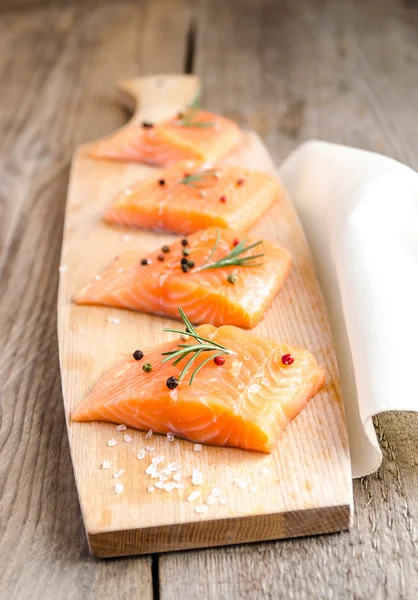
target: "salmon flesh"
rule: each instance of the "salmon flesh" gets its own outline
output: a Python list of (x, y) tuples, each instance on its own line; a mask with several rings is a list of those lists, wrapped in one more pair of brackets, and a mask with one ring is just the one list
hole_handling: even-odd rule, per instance
[(193, 324), (207, 323), (218, 326), (228, 324), (249, 328), (254, 327), (262, 318), (265, 312), (284, 283), (291, 268), (291, 258), (289, 252), (277, 244), (264, 240), (254, 248), (246, 252), (243, 256), (263, 254), (261, 258), (254, 260), (254, 266), (230, 266), (199, 270), (208, 259), (210, 264), (227, 256), (239, 241), (247, 240), (246, 247), (258, 240), (239, 236), (228, 230), (214, 227), (193, 234), (186, 239), (176, 241), (169, 246), (149, 253), (133, 250), (124, 252), (113, 261), (110, 266), (77, 294), (74, 299), (75, 303), (85, 305), (101, 305), (178, 318), (178, 307), (182, 306)]

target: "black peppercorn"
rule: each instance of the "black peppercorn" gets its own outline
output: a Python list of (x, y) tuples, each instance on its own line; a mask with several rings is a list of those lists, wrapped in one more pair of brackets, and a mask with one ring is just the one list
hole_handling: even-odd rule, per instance
[(186, 258), (182, 258), (180, 262), (182, 263), (180, 264), (186, 264), (188, 263), (188, 259)]
[(158, 182), (160, 186), (164, 186), (165, 185), (165, 181), (164, 179), (160, 179)]
[(145, 266), (149, 264), (148, 261), (148, 259), (142, 259), (141, 261), (141, 265)]
[(189, 271), (189, 267), (188, 264), (182, 264), (181, 267), (182, 267), (182, 271), (185, 273), (187, 273)]
[(144, 121), (143, 123), (142, 121), (142, 127), (145, 128), (153, 128), (154, 126), (154, 124), (153, 123)]
[(184, 237), (181, 241), (182, 246), (188, 246), (189, 243), (187, 239), (185, 238)]
[(177, 378), (173, 376), (171, 376), (166, 380), (166, 384), (169, 389), (173, 389), (177, 388), (179, 383), (178, 382)]
[(142, 351), (140, 350), (136, 350), (133, 354), (133, 358), (138, 361), (142, 359), (144, 355)]
[(195, 264), (193, 260), (188, 260), (187, 265), (190, 267), (188, 268), (192, 268), (196, 265)]
[(170, 249), (168, 245), (164, 245), (161, 249), (163, 253), (167, 253), (171, 250)]
[(183, 256), (188, 256), (190, 254), (190, 250), (188, 248), (184, 248), (182, 252)]
[(164, 260), (164, 256), (163, 254), (159, 254), (157, 257), (157, 259), (158, 261), (163, 262)]

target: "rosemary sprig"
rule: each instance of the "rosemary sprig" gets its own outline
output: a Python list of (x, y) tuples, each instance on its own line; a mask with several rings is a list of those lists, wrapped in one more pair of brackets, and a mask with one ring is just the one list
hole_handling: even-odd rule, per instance
[(184, 184), (190, 187), (195, 188), (199, 188), (206, 187), (210, 182), (209, 180), (213, 178), (217, 179), (217, 171), (214, 169), (208, 169), (206, 170), (198, 171), (183, 178), (179, 183)]
[(262, 239), (248, 246), (245, 246), (247, 240), (244, 240), (239, 243), (232, 249), (230, 253), (216, 261), (212, 262), (209, 262), (215, 253), (219, 244), (220, 236), (220, 232), (218, 229), (218, 234), (213, 247), (208, 257), (205, 262), (193, 271), (196, 272), (208, 269), (221, 268), (231, 266), (249, 266), (251, 267), (260, 266), (264, 263), (254, 263), (254, 260), (262, 257), (264, 253), (246, 256), (241, 255), (262, 243)]
[(207, 338), (203, 337), (198, 334), (182, 309), (178, 308), (180, 315), (187, 329), (183, 330), (169, 328), (165, 328), (164, 331), (186, 335), (196, 340), (196, 344), (177, 344), (177, 349), (162, 353), (163, 356), (167, 356), (161, 361), (164, 363), (173, 360), (173, 366), (177, 365), (186, 358), (188, 359), (177, 380), (180, 381), (184, 378), (188, 371), (195, 361), (202, 353), (207, 352), (216, 353), (211, 355), (195, 368), (190, 378), (189, 383), (191, 385), (198, 372), (206, 363), (215, 358), (224, 354), (235, 355), (235, 352)]
[(177, 120), (175, 122), (176, 125), (184, 127), (199, 127), (201, 128), (212, 127), (216, 124), (212, 121), (196, 121), (194, 120), (198, 113), (200, 109), (200, 102), (201, 98), (200, 89), (199, 89), (195, 97), (191, 103), (187, 105), (186, 110), (183, 112), (179, 113)]

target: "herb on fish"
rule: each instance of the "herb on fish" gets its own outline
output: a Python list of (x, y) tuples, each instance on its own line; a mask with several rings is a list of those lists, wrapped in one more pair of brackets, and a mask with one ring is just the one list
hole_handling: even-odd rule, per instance
[(183, 310), (179, 308), (180, 315), (186, 327), (186, 331), (168, 328), (163, 330), (167, 332), (177, 333), (181, 335), (186, 335), (194, 339), (198, 343), (186, 344), (177, 344), (177, 348), (162, 354), (165, 358), (161, 361), (164, 363), (173, 360), (173, 366), (177, 366), (182, 361), (187, 358), (188, 359), (176, 381), (179, 382), (183, 379), (194, 362), (202, 353), (210, 351), (211, 355), (198, 365), (194, 370), (189, 381), (189, 385), (191, 385), (196, 375), (203, 366), (210, 361), (225, 354), (236, 355), (234, 352), (219, 344), (207, 338), (200, 336), (193, 327)]
[(245, 246), (246, 242), (245, 240), (240, 242), (224, 257), (213, 262), (209, 262), (213, 255), (214, 255), (219, 244), (220, 236), (220, 230), (218, 229), (217, 237), (214, 245), (208, 257), (204, 263), (196, 269), (196, 271), (233, 266), (247, 266), (251, 267), (260, 266), (264, 263), (253, 263), (254, 260), (263, 256), (263, 253), (253, 255), (243, 256), (243, 254), (262, 243), (262, 239), (248, 246)]
[(176, 122), (174, 121), (175, 125), (185, 127), (200, 127), (204, 128), (208, 127), (212, 127), (216, 124), (212, 121), (196, 121), (194, 120), (198, 114), (200, 109), (200, 92), (199, 90), (193, 101), (187, 106), (185, 111), (178, 113)]
[(199, 170), (192, 174), (185, 174), (184, 178), (179, 182), (192, 188), (199, 188), (206, 187), (211, 184), (215, 183), (213, 180), (217, 181), (216, 172), (214, 169)]

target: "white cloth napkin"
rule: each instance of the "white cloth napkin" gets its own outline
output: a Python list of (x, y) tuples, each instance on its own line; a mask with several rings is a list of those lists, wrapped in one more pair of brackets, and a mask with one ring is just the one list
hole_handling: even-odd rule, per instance
[(280, 167), (280, 176), (294, 203), (301, 219), (311, 248), (317, 274), (328, 310), (337, 354), (347, 419), (353, 474), (357, 478), (374, 472), (381, 464), (382, 456), (371, 417), (388, 410), (418, 411), (418, 310), (418, 173), (389, 158), (369, 152), (317, 141), (303, 143)]

